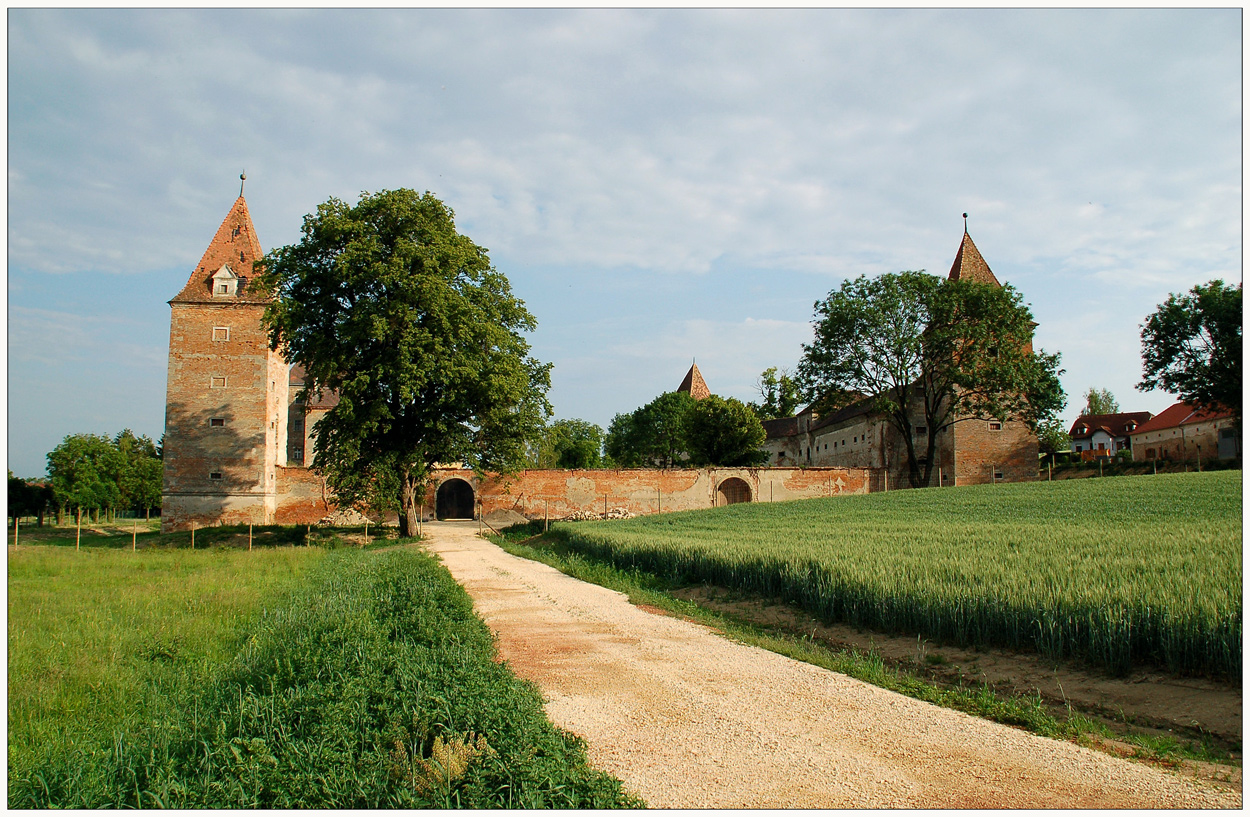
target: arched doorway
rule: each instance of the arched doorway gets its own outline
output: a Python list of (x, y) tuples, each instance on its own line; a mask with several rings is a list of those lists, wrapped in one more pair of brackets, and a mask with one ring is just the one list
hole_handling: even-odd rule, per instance
[(436, 494), (436, 515), (439, 520), (452, 519), (474, 519), (474, 492), (472, 486), (465, 480), (458, 478), (450, 478), (442, 483), (438, 488)]
[(723, 481), (717, 489), (717, 506), (743, 503), (748, 503), (752, 501), (752, 496), (749, 484), (741, 478), (732, 477)]

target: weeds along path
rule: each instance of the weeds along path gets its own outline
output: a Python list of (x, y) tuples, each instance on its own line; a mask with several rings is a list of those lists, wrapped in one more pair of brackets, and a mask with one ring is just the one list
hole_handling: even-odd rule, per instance
[(1240, 807), (1241, 794), (1214, 790), (1172, 774), (923, 703), (820, 668), (721, 638), (708, 628), (634, 607), (619, 593), (573, 579), (545, 565), (514, 557), (477, 536), (476, 523), (437, 523), (426, 526), (427, 543), (474, 599), (476, 609), (498, 636), (500, 654), (517, 674), (540, 686), (551, 721), (585, 738), (593, 765), (618, 777), (653, 808), (1071, 808)]

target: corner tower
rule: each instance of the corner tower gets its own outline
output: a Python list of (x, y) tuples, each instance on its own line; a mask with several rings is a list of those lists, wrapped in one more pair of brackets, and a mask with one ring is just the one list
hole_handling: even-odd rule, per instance
[[(944, 483), (961, 485), (1008, 481), (1029, 481), (1038, 478), (1038, 438), (1025, 423), (1015, 420), (962, 418), (949, 428), (946, 444), (940, 444), (938, 453)], [(967, 224), (947, 280), (962, 280), (1001, 288), (1002, 284), (993, 273), (968, 233)], [(1030, 354), (1033, 350), (1031, 338), (1026, 348)]]
[(269, 299), (250, 290), (254, 264), (263, 254), (241, 191), (184, 287), (172, 298), (164, 451), (162, 532), (216, 524), (272, 524), (276, 509), (276, 468), (286, 464), (288, 368), (280, 353), (271, 350), (260, 320)]

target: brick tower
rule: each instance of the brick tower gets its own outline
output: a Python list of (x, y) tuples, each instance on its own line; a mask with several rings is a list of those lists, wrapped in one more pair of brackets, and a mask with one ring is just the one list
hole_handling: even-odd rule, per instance
[(276, 469), (286, 463), (288, 365), (279, 353), (271, 350), (260, 320), (269, 299), (249, 291), (254, 262), (263, 254), (241, 192), (183, 289), (172, 299), (164, 451), (162, 532), (218, 523), (273, 523), (276, 510)]
[[(995, 420), (965, 419), (949, 427), (949, 444), (939, 451), (945, 483), (963, 485), (1005, 481), (1024, 481), (1036, 479), (1038, 471), (1038, 439), (1025, 423), (1014, 420)], [(952, 280), (966, 280), (1001, 288), (1001, 283), (991, 270), (965, 228), (961, 243), (948, 277)], [(1025, 349), (1032, 353), (1031, 340)]]

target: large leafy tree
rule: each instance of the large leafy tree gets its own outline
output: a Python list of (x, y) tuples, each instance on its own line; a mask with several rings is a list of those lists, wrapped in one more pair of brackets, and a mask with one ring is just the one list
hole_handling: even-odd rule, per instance
[(685, 392), (667, 392), (629, 414), (618, 414), (610, 425), (605, 442), (606, 453), (617, 466), (627, 467), (653, 465), (671, 467), (681, 462), (688, 449), (687, 432), (690, 415), (698, 401)]
[(47, 456), (48, 472), (58, 503), (63, 507), (79, 511), (118, 508), (122, 497), (118, 479), (123, 466), (121, 454), (108, 437), (90, 434), (69, 435)]
[(1120, 409), (1118, 402), (1109, 390), (1090, 387), (1085, 397), (1085, 404), (1080, 414), (1091, 416), (1113, 414), (1119, 413)]
[(1146, 320), (1141, 332), (1144, 375), (1138, 388), (1142, 390), (1160, 389), (1178, 395), (1183, 401), (1208, 409), (1224, 408), (1234, 410), (1240, 423), (1242, 395), (1242, 285), (1231, 286), (1218, 279), (1193, 287), (1189, 293), (1182, 295), (1171, 294)]
[(478, 471), (513, 472), (524, 465), (527, 442), (539, 435), (551, 408), (546, 399), (550, 366), (532, 359), (523, 334), (537, 327), (533, 317), (512, 293), (508, 279), (491, 265), (487, 251), (456, 231), (452, 210), (432, 195), (404, 189), (362, 195), (355, 207), (332, 197), (304, 220), (300, 242), (268, 253), (257, 283), (276, 298), (264, 315), (272, 343), (306, 370), (305, 393), (336, 390), (340, 401), (316, 426), (313, 466), (321, 471), (340, 502), (399, 511), (401, 535), (415, 535), (418, 503), (433, 464), (463, 462)]
[(11, 469), (8, 473), (8, 514), (10, 518), (19, 518), (33, 516), (37, 517), (38, 525), (42, 527), (45, 514), (54, 509), (55, 495), (52, 486), (41, 480), (33, 479), (22, 479), (14, 476)]
[[(1059, 381), (1058, 356), (1031, 351), (1033, 323), (1029, 311), (1014, 288), (937, 278), (916, 270), (871, 277), (864, 276), (848, 281), (815, 306), (815, 339), (805, 346), (797, 374), (805, 395), (821, 413), (835, 410), (868, 394), (874, 409), (884, 415), (904, 445), (910, 482), (915, 487), (930, 484), (939, 432), (964, 419), (1018, 419), (1033, 427), (1062, 409), (1065, 399)], [(919, 424), (933, 431), (920, 437), (913, 432)]]
[(114, 438), (113, 443), (119, 454), (118, 486), (120, 495), (120, 506), (148, 512), (161, 504), (163, 468), (157, 445), (145, 435), (136, 437), (130, 429), (125, 429)]
[(549, 425), (539, 439), (532, 444), (530, 464), (537, 468), (587, 469), (601, 468), (604, 433), (599, 426), (580, 419), (556, 420)]
[(760, 403), (748, 403), (749, 406), (761, 420), (790, 417), (798, 408), (801, 398), (799, 383), (786, 368), (770, 367), (762, 372), (756, 384), (756, 389), (762, 398)]
[(736, 399), (712, 395), (696, 402), (687, 419), (687, 435), (688, 452), (693, 464), (737, 467), (759, 465), (767, 460), (767, 453), (760, 448), (767, 436), (758, 416), (749, 406)]

